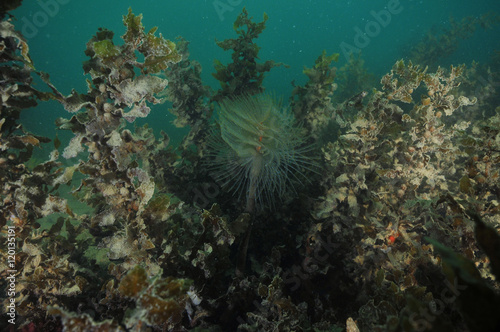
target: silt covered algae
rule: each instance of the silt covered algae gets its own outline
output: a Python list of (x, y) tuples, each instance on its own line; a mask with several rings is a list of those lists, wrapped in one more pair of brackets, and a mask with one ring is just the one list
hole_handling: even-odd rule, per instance
[[(232, 52), (231, 63), (215, 62), (215, 77), (221, 85), (217, 91), (203, 84), (200, 63), (190, 58), (187, 40), (166, 40), (155, 27), (147, 30), (131, 9), (123, 18), (125, 34), (116, 39), (112, 31), (100, 28), (86, 45), (84, 69), (88, 92), (63, 95), (44, 73), (38, 72), (29, 55), (29, 44), (7, 17), (0, 24), (1, 95), (0, 142), (1, 219), (3, 236), (15, 243), (12, 256), (4, 245), (0, 250), (7, 259), (0, 263), (5, 288), (15, 281), (14, 291), (2, 299), (5, 308), (14, 303), (13, 319), (20, 330), (179, 331), (433, 331), (453, 330), (494, 331), (499, 325), (499, 168), (500, 116), (494, 84), (476, 86), (482, 72), (491, 74), (493, 83), (500, 76), (496, 62), (445, 67), (434, 66), (436, 49), (417, 45), (410, 60), (399, 60), (375, 85), (359, 54), (338, 70), (334, 66), (339, 54), (321, 53), (313, 65), (304, 67), (305, 84), (293, 86), (288, 107), (264, 95), (264, 74), (282, 63), (260, 60), (256, 38), (264, 31), (268, 16), (256, 24), (245, 9), (232, 26), (238, 38), (216, 42), (223, 50)], [(213, 150), (222, 126), (249, 128), (245, 152), (280, 163), (265, 180), (268, 187), (259, 209), (248, 209), (252, 189), (231, 190), (208, 165), (221, 165), (220, 155)], [(20, 122), (20, 113), (48, 100), (58, 101), (69, 115), (56, 121), (57, 128), (71, 133), (71, 139), (64, 143), (29, 133)], [(169, 111), (176, 116), (175, 125), (190, 129), (177, 149), (169, 145), (169, 133), (161, 132), (159, 139), (148, 125), (138, 126), (136, 118), (147, 118), (152, 107), (169, 100)], [(257, 119), (248, 111), (213, 120), (215, 111), (241, 112), (241, 102), (276, 108)], [(465, 38), (476, 20), (453, 23), (442, 39)], [(230, 167), (224, 169), (237, 184), (254, 173)], [(33, 160), (33, 149), (51, 147), (48, 160)], [(290, 120), (286, 140), (276, 134), (281, 124), (274, 118)], [(278, 151), (292, 140), (295, 148), (274, 156), (265, 147)], [(45, 90), (32, 83), (38, 75), (46, 85)], [(480, 19), (493, 25), (497, 16), (486, 16)], [(232, 156), (243, 166), (245, 153)], [(425, 63), (425, 53), (432, 55), (428, 68)], [(85, 209), (74, 208), (77, 200)]]

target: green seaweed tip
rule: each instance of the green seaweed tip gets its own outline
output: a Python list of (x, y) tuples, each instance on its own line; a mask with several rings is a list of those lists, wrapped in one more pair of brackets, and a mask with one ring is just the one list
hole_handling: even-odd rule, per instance
[(99, 58), (106, 59), (117, 56), (120, 54), (120, 50), (113, 44), (111, 40), (107, 39), (103, 40), (93, 43), (94, 52)]
[(314, 68), (319, 69), (328, 69), (330, 65), (333, 61), (337, 62), (339, 57), (339, 53), (335, 53), (330, 55), (327, 55), (326, 50), (323, 50), (322, 55), (316, 59)]
[(138, 36), (144, 34), (144, 27), (142, 24), (142, 14), (137, 15), (133, 14), (131, 7), (129, 7), (127, 16), (123, 16), (123, 22), (127, 29), (126, 33), (122, 37), (125, 42), (134, 42)]
[(339, 57), (339, 53), (335, 53), (327, 56), (326, 50), (323, 50), (322, 54), (316, 59), (315, 64), (313, 68), (304, 68), (303, 73), (308, 76), (311, 80), (316, 81), (320, 81), (326, 84), (332, 84), (335, 78), (334, 71), (330, 67), (333, 61), (337, 62)]
[[(141, 21), (142, 19), (142, 14), (137, 15), (133, 14), (132, 9), (128, 8), (128, 14), (123, 16), (123, 22), (126, 28), (125, 34), (121, 36), (126, 44), (119, 46), (115, 45), (112, 40), (113, 34), (107, 30), (97, 35), (98, 40), (92, 44), (94, 53), (98, 58), (115, 62), (115, 58), (120, 57), (124, 58), (126, 62), (137, 55), (132, 54), (136, 51), (144, 55), (144, 63), (135, 62), (130, 64), (140, 67), (143, 73), (157, 73), (168, 68), (169, 64), (181, 61), (181, 55), (177, 53), (175, 43), (169, 40), (164, 39), (161, 34), (155, 36), (158, 27), (153, 27), (146, 33)], [(124, 61), (116, 61), (115, 66), (121, 66)]]

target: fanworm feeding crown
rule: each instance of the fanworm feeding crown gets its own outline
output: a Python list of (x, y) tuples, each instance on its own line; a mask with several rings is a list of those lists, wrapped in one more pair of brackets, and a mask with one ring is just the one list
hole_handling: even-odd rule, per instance
[(241, 196), (245, 192), (247, 200), (247, 211), (252, 211), (255, 203), (262, 207), (268, 203), (272, 208), (275, 196), (281, 197), (289, 187), (293, 187), (293, 180), (305, 180), (304, 171), (315, 168), (315, 163), (305, 156), (305, 152), (311, 149), (309, 145), (304, 146), (305, 139), (301, 133), (301, 129), (294, 124), (294, 117), (289, 109), (284, 109), (270, 95), (260, 95), (256, 96), (244, 96), (221, 101), (217, 121), (219, 128), (213, 132), (213, 138), (211, 143), (210, 164), (218, 180), (222, 181), (225, 187)]

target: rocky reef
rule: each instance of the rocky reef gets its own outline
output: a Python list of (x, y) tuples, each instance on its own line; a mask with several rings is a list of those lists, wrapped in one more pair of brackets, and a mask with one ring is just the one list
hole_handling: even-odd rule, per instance
[[(255, 39), (264, 32), (267, 16), (257, 24), (244, 9), (232, 26), (238, 38), (216, 42), (223, 50), (232, 52), (231, 64), (215, 61), (214, 77), (221, 83), (217, 91), (202, 84), (200, 63), (190, 58), (187, 40), (166, 40), (156, 27), (147, 30), (131, 9), (123, 16), (124, 32), (117, 43), (112, 31), (102, 28), (86, 43), (84, 69), (88, 91), (62, 95), (47, 74), (36, 70), (26, 41), (6, 12), (19, 4), (1, 8), (0, 34), (0, 221), (3, 259), (0, 266), (3, 306), (7, 314), (0, 323), (4, 331), (494, 331), (500, 329), (500, 202), (500, 106), (498, 96), (498, 56), (489, 63), (440, 67), (434, 65), (443, 52), (421, 46), (430, 44), (425, 40), (414, 48), (410, 60), (400, 60), (375, 84), (360, 55), (354, 55), (340, 70), (333, 66), (339, 54), (320, 54), (314, 64), (303, 71), (308, 81), (293, 86), (288, 108), (263, 95), (265, 73), (282, 64), (271, 60), (260, 62)], [(69, 114), (54, 125), (72, 135), (67, 143), (29, 133), (20, 122), (20, 113), (48, 100), (57, 101)], [(235, 171), (230, 177), (253, 177), (241, 156), (246, 153), (261, 161), (267, 148), (278, 150), (292, 146), (286, 153), (265, 156), (274, 168), (263, 171), (261, 162), (256, 167), (267, 175), (260, 178), (264, 193), (239, 188), (235, 188), (247, 201), (272, 200), (274, 207), (250, 208), (227, 187), (225, 171)], [(177, 148), (170, 145), (169, 133), (161, 132), (158, 138), (148, 125), (138, 126), (136, 118), (147, 118), (153, 105), (161, 104), (176, 116), (175, 126), (190, 129)], [(230, 140), (239, 169), (221, 161), (214, 139), (230, 126), (248, 129), (244, 147), (238, 140)], [(448, 39), (466, 38), (472, 25), (496, 23), (494, 15), (452, 24)], [(35, 147), (51, 150), (49, 159), (41, 161), (32, 158)], [(223, 165), (221, 174), (206, 165)], [(214, 109), (225, 113), (214, 121)], [(36, 77), (45, 87), (33, 84)], [(276, 135), (275, 126), (285, 130)]]

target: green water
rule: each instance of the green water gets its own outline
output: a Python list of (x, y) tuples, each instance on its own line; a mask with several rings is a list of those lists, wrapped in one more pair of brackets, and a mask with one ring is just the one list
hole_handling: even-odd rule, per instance
[[(291, 81), (302, 84), (307, 80), (302, 73), (304, 66), (312, 66), (316, 58), (324, 49), (329, 53), (340, 53), (338, 68), (346, 63), (346, 47), (351, 46), (361, 50), (367, 69), (378, 77), (389, 71), (394, 62), (404, 56), (407, 49), (421, 39), (431, 27), (448, 27), (450, 16), (459, 19), (468, 16), (477, 16), (492, 11), (500, 12), (500, 2), (492, 0), (486, 1), (397, 1), (393, 0), (323, 1), (244, 1), (238, 0), (130, 1), (113, 0), (109, 1), (42, 0), (38, 1), (24, 1), (23, 5), (12, 13), (18, 21), (16, 25), (28, 39), (32, 58), (38, 70), (49, 73), (52, 81), (61, 92), (69, 94), (72, 88), (82, 93), (86, 92), (86, 78), (83, 74), (82, 64), (87, 58), (84, 54), (85, 44), (101, 26), (115, 31), (115, 42), (124, 32), (122, 17), (130, 6), (136, 14), (143, 13), (143, 24), (148, 29), (156, 25), (163, 36), (172, 40), (180, 35), (190, 42), (191, 59), (199, 61), (203, 67), (202, 78), (206, 84), (217, 90), (219, 84), (212, 76), (214, 58), (226, 63), (230, 56), (216, 45), (214, 41), (236, 37), (231, 25), (244, 6), (258, 22), (266, 12), (269, 16), (266, 29), (257, 42), (261, 46), (260, 57), (263, 61), (270, 59), (288, 64), (289, 68), (277, 67), (268, 74), (264, 83), (267, 90), (288, 99), (292, 90)], [(500, 26), (490, 30), (478, 29), (472, 38), (463, 41), (451, 58), (443, 59), (442, 65), (487, 61), (498, 47)], [(32, 132), (50, 137), (55, 135), (54, 120), (59, 117), (70, 117), (57, 102), (43, 104), (35, 110), (23, 112), (22, 123)], [(158, 132), (162, 129), (167, 131), (174, 144), (181, 140), (186, 131), (175, 129), (171, 123), (175, 117), (168, 112), (169, 104), (153, 106), (153, 111), (147, 119), (138, 119), (137, 124), (149, 123)], [(71, 133), (58, 133), (62, 141), (71, 137)]]

